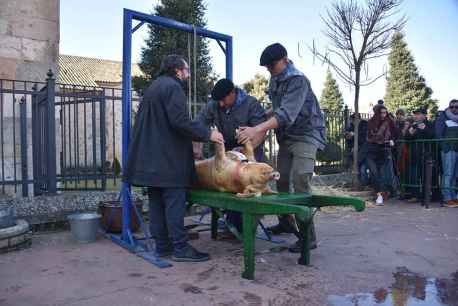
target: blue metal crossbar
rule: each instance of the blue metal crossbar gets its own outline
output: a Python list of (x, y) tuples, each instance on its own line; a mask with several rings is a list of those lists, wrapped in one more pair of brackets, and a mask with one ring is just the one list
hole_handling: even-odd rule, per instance
[[(231, 36), (212, 31), (166, 18), (147, 14), (140, 12), (127, 9), (124, 9), (123, 22), (123, 55), (122, 78), (122, 163), (123, 170), (127, 163), (131, 121), (131, 54), (132, 34), (146, 23), (190, 33), (196, 33), (196, 35), (216, 40), (222, 49), (226, 57), (226, 78), (232, 79), (233, 70), (232, 67), (232, 38)], [(131, 202), (131, 187), (127, 182), (123, 182), (120, 194), (123, 203), (122, 218), (122, 233), (120, 237), (116, 236), (112, 236), (113, 241), (159, 267), (166, 267), (171, 265), (157, 257), (155, 251), (149, 242), (141, 241), (133, 236), (130, 230), (130, 207), (136, 208)], [(147, 241), (150, 236), (146, 227), (141, 220), (142, 228)], [(140, 22), (132, 29), (132, 21), (135, 20)], [(140, 213), (136, 212), (139, 216), (141, 221)]]

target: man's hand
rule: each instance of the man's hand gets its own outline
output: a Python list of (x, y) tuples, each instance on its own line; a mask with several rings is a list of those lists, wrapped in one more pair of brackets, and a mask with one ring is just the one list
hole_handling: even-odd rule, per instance
[(211, 130), (210, 141), (211, 141), (218, 144), (224, 144), (224, 139), (222, 134), (216, 130)]
[(415, 129), (412, 127), (411, 126), (408, 130), (408, 132), (412, 135), (415, 133)]
[(419, 123), (417, 127), (422, 130), (425, 129), (426, 125), (423, 123)]
[(268, 118), (272, 116), (273, 116), (274, 112), (272, 107), (268, 108), (265, 112), (265, 113)]
[(237, 135), (237, 139), (239, 143), (244, 144), (248, 141), (253, 139), (260, 134), (256, 129), (255, 127), (240, 127)]

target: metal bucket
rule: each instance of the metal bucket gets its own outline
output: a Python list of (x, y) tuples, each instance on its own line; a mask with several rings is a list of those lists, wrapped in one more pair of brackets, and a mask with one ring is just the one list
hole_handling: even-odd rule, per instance
[(101, 215), (94, 213), (79, 213), (77, 214), (73, 214), (68, 217), (72, 234), (75, 240), (79, 242), (86, 243), (92, 242), (96, 240), (97, 231), (99, 230)]
[(15, 219), (14, 217), (13, 208), (10, 206), (0, 206), (0, 229), (11, 227), (16, 225)]

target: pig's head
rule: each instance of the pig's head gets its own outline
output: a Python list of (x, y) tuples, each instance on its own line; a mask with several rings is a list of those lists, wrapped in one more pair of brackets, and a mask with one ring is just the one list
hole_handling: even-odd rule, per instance
[(253, 162), (249, 162), (244, 165), (243, 173), (245, 177), (250, 179), (251, 183), (264, 184), (272, 180), (279, 180), (280, 176), (279, 172), (275, 171), (271, 166), (265, 163)]

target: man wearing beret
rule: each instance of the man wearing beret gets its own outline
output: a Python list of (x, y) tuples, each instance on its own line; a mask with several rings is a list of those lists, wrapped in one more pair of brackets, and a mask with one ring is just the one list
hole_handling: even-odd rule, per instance
[[(215, 85), (211, 92), (211, 96), (212, 100), (204, 107), (198, 115), (197, 120), (203, 123), (207, 126), (215, 125), (224, 137), (226, 150), (232, 150), (240, 145), (236, 138), (236, 130), (242, 126), (255, 126), (267, 120), (264, 109), (255, 97), (249, 95), (241, 89), (235, 86), (231, 80), (227, 79), (220, 79)], [(257, 161), (263, 161), (264, 158), (263, 145), (265, 133), (259, 133), (251, 140), (255, 149), (255, 157)], [(227, 221), (236, 227), (240, 232), (242, 223), (241, 214), (237, 212), (228, 212), (227, 217)], [(202, 149), (202, 143), (194, 143), (194, 158), (199, 159), (203, 158)]]
[[(277, 186), (279, 192), (289, 192), (292, 188), (295, 193), (311, 193), (310, 181), (313, 174), (316, 151), (324, 148), (326, 143), (324, 118), (317, 99), (313, 92), (309, 81), (303, 73), (296, 69), (292, 62), (288, 58), (286, 49), (278, 42), (265, 48), (260, 57), (260, 65), (266, 67), (271, 76), (269, 88), (269, 97), (273, 106), (271, 119), (253, 127), (242, 127), (238, 136), (240, 142), (243, 143), (249, 139), (258, 138), (260, 134), (264, 134), (271, 129), (275, 129), (277, 140), (279, 144), (277, 163), (280, 176)], [(270, 228), (273, 233), (290, 232), (296, 232), (293, 216), (279, 217), (279, 224)], [(290, 247), (290, 252), (300, 252), (303, 242), (300, 240)], [(316, 241), (314, 227), (312, 222), (311, 248), (316, 247)]]

